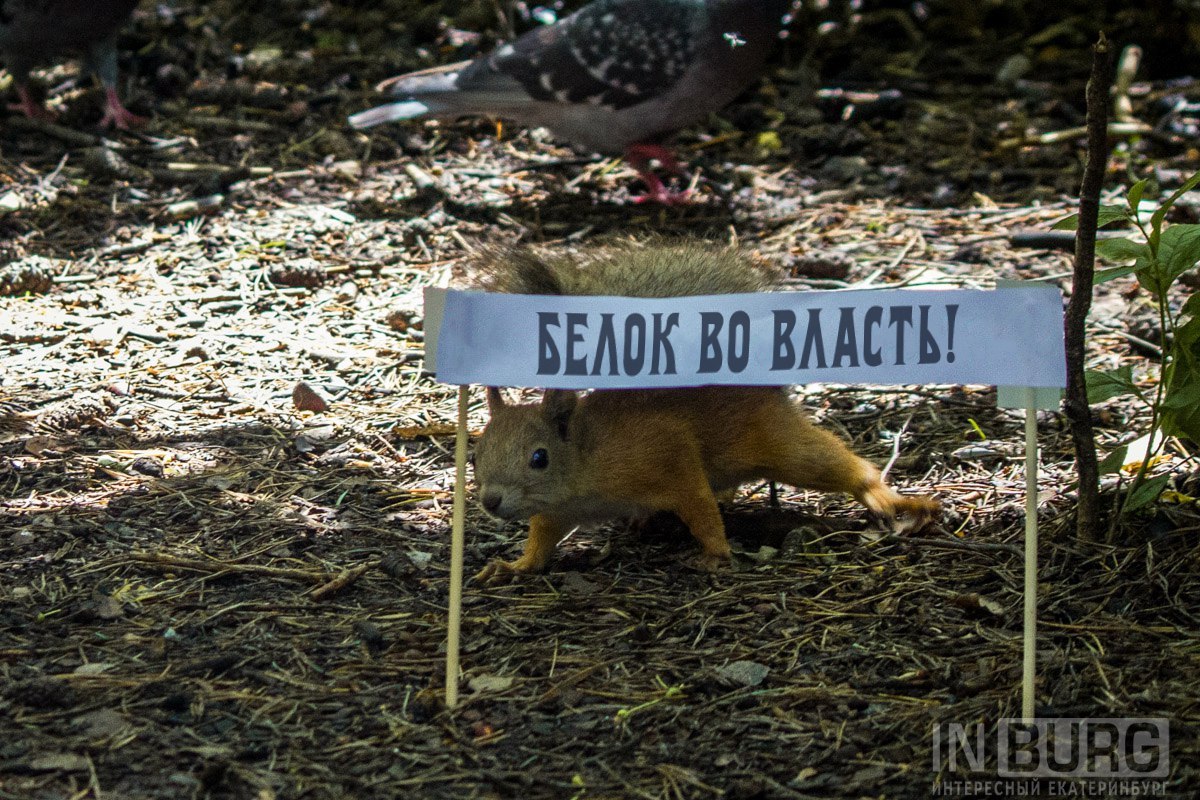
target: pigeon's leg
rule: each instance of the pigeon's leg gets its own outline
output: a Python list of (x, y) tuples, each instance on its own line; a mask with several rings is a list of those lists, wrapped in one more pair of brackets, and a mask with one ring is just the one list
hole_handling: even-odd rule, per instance
[(114, 36), (93, 45), (89, 48), (87, 62), (99, 78), (105, 90), (105, 110), (99, 125), (103, 128), (114, 127), (121, 130), (126, 130), (146, 124), (146, 119), (134, 114), (124, 107), (117, 92), (118, 73), (117, 54)]
[(58, 116), (43, 104), (35, 100), (23, 82), (14, 84), (19, 99), (18, 103), (9, 104), (8, 109), (15, 111), (20, 111), (28, 118), (46, 121), (54, 121)]
[(683, 175), (683, 170), (671, 149), (662, 145), (643, 143), (630, 145), (627, 149), (626, 158), (632, 162), (637, 160), (644, 164), (648, 164), (652, 160), (658, 160), (663, 169), (674, 175)]
[(660, 179), (650, 168), (650, 161), (657, 160), (664, 170), (676, 175), (682, 175), (682, 169), (672, 152), (664, 146), (653, 144), (635, 144), (628, 147), (625, 154), (625, 159), (638, 173), (649, 189), (648, 194), (633, 198), (636, 203), (657, 202), (666, 205), (684, 204), (689, 202), (690, 190), (676, 193), (668, 190)]
[(106, 128), (111, 125), (120, 130), (127, 130), (145, 125), (148, 120), (144, 117), (134, 114), (124, 107), (115, 88), (106, 86), (106, 96), (105, 111), (99, 125)]

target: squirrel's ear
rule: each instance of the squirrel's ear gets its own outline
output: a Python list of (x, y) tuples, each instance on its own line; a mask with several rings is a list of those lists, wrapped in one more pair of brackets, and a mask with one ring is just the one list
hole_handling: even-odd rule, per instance
[(569, 423), (579, 397), (574, 391), (550, 389), (544, 393), (541, 408), (541, 412), (544, 419), (556, 429), (561, 439), (566, 440)]
[(500, 409), (505, 407), (504, 399), (501, 390), (497, 387), (486, 387), (486, 395), (489, 412), (494, 414)]

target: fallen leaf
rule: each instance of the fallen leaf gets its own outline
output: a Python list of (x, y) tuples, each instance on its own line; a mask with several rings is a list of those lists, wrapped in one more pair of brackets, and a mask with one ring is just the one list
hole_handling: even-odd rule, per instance
[(317, 413), (322, 413), (328, 410), (328, 404), (315, 389), (303, 382), (298, 382), (293, 390), (292, 397), (294, 405), (297, 409)]
[(472, 677), (467, 684), (471, 690), (475, 692), (498, 692), (506, 690), (512, 686), (514, 679), (510, 676), (502, 676), (485, 674)]
[(98, 618), (108, 620), (118, 619), (124, 617), (124, 610), (121, 602), (112, 596), (107, 594), (99, 590), (93, 591), (91, 600), (92, 610)]
[(1002, 616), (1005, 611), (1004, 605), (997, 601), (974, 593), (956, 595), (952, 601), (956, 606), (969, 611), (983, 611), (995, 616)]
[(114, 665), (110, 663), (98, 662), (91, 662), (81, 665), (73, 670), (73, 674), (80, 676), (93, 676), (102, 674), (111, 669)]
[(874, 607), (875, 613), (881, 615), (889, 615), (893, 614), (897, 611), (899, 603), (899, 598), (895, 596), (887, 596), (880, 600)]
[(759, 550), (751, 555), (754, 560), (760, 563), (768, 563), (775, 559), (778, 554), (779, 549), (765, 545), (762, 545)]
[(807, 782), (819, 773), (816, 768), (810, 766), (802, 768), (792, 780), (791, 784), (799, 784)]
[(335, 428), (330, 425), (322, 425), (306, 429), (294, 439), (294, 445), (298, 453), (307, 453), (326, 449), (334, 444)]
[(99, 739), (112, 737), (122, 733), (129, 728), (129, 723), (122, 714), (114, 709), (101, 709), (83, 715), (73, 720), (73, 725), (80, 730), (82, 736), (92, 739)]
[(590, 581), (577, 572), (568, 572), (564, 578), (562, 588), (566, 591), (579, 595), (591, 595), (596, 593), (599, 588), (596, 584)]
[(88, 762), (86, 758), (80, 755), (71, 753), (61, 753), (38, 756), (28, 761), (28, 768), (33, 771), (84, 771), (88, 769)]
[(8, 213), (20, 210), (27, 207), (28, 203), (18, 194), (14, 191), (9, 191), (0, 197), (0, 217)]
[(46, 436), (32, 436), (25, 443), (25, 450), (30, 454), (36, 457), (53, 456), (61, 455), (61, 443), (52, 437)]

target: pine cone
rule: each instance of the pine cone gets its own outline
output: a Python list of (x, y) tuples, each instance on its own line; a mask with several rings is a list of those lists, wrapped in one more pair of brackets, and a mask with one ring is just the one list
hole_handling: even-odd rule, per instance
[(46, 260), (33, 257), (10, 263), (0, 267), (0, 296), (20, 296), (28, 293), (35, 294), (45, 293), (53, 286), (52, 276)]

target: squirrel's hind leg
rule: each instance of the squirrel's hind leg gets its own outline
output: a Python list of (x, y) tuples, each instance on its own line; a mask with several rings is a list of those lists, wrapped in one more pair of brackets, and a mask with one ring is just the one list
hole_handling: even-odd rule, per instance
[(895, 533), (905, 533), (919, 531), (937, 520), (941, 512), (940, 502), (930, 497), (922, 496), (901, 496), (891, 488), (877, 479), (875, 483), (860, 492), (854, 492), (856, 499), (869, 509), (890, 521)]
[(770, 432), (759, 445), (764, 462), (769, 465), (763, 477), (802, 488), (849, 493), (871, 511), (889, 520), (898, 532), (917, 530), (932, 522), (940, 512), (940, 505), (931, 498), (902, 496), (883, 483), (879, 469), (853, 452), (845, 442), (833, 434), (814, 426), (799, 409), (789, 403), (777, 409), (769, 423), (760, 429)]
[(681, 497), (679, 502), (669, 510), (675, 513), (684, 523), (701, 546), (701, 552), (694, 562), (697, 567), (706, 571), (714, 571), (730, 563), (732, 555), (716, 500), (711, 491), (707, 490), (688, 497)]

